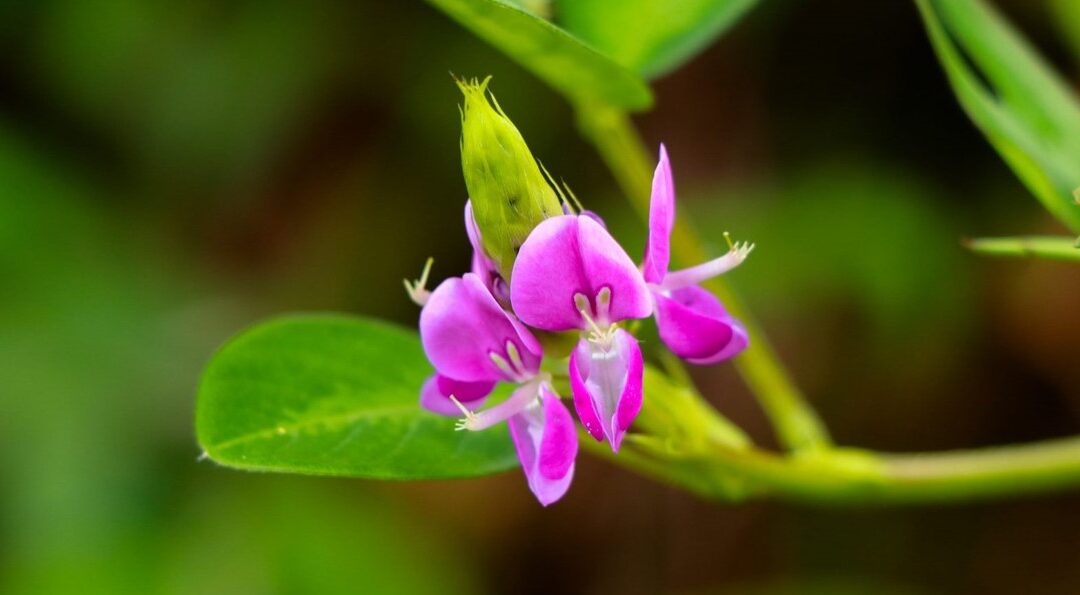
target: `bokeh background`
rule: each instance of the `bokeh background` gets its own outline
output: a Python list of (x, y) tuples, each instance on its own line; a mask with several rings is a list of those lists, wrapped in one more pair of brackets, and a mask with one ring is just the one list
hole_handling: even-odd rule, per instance
[[(476, 481), (400, 483), (247, 474), (200, 462), (191, 424), (199, 370), (227, 337), (264, 316), (296, 310), (343, 310), (414, 324), (417, 314), (400, 287), (433, 254), (438, 279), (464, 270), (469, 252), (460, 219), (465, 190), (459, 169), (457, 92), (448, 73), (495, 76), (492, 88), (539, 158), (637, 251), (643, 234), (600, 160), (576, 132), (568, 106), (541, 83), (427, 5), (413, 2), (50, 1), (0, 3), (0, 593), (552, 593), (800, 594), (1080, 593), (1080, 494), (968, 505), (891, 509), (821, 509), (766, 502), (720, 507), (585, 457), (570, 495), (549, 510), (539, 508), (516, 471)], [(765, 1), (724, 38), (681, 70), (656, 82), (657, 108), (637, 120), (650, 146), (666, 141), (674, 161), (681, 207), (720, 249), (724, 229), (759, 245), (751, 260), (731, 276), (841, 444), (909, 451), (1001, 444), (1080, 433), (1080, 368), (1074, 359), (1080, 330), (1080, 271), (1068, 264), (983, 259), (963, 250), (962, 237), (1060, 231), (964, 116), (948, 89), (911, 1)], [(1067, 78), (1080, 82), (1080, 38), (1051, 3), (1005, 0), (996, 2)], [(705, 395), (764, 444), (774, 444), (764, 418), (728, 364), (697, 371)]]

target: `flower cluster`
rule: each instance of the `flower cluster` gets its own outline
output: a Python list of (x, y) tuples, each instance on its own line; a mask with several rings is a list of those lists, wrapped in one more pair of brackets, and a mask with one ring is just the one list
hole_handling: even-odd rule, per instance
[[(563, 497), (572, 479), (578, 444), (574, 421), (553, 387), (553, 375), (566, 369), (578, 418), (595, 440), (608, 442), (616, 452), (642, 405), (643, 358), (637, 340), (619, 323), (654, 316), (662, 342), (674, 353), (692, 363), (707, 364), (730, 358), (747, 346), (747, 332), (699, 282), (740, 265), (753, 246), (736, 244), (721, 258), (683, 270), (669, 271), (669, 248), (675, 208), (674, 187), (667, 153), (662, 145), (652, 188), (648, 242), (639, 268), (610, 234), (598, 216), (564, 205), (564, 214), (548, 217), (533, 228), (518, 250), (508, 281), (487, 253), (469, 201), (465, 206), (465, 227), (473, 249), (472, 272), (445, 280), (430, 294), (424, 288), (424, 279), (408, 287), (412, 298), (422, 305), (419, 327), (423, 346), (437, 373), (422, 386), (421, 406), (436, 413), (461, 417), (457, 430), (480, 431), (506, 420), (530, 489), (545, 506)], [(566, 362), (543, 368), (544, 349), (538, 336), (575, 332), (577, 341)], [(499, 381), (516, 385), (508, 399), (485, 410), (480, 407)]]
[[(724, 257), (684, 270), (669, 272), (669, 248), (675, 212), (675, 196), (669, 161), (663, 145), (653, 183), (648, 240), (642, 265), (638, 267), (607, 230), (601, 217), (573, 205), (532, 156), (517, 129), (486, 90), (491, 77), (482, 81), (456, 81), (466, 100), (462, 112), (462, 163), (470, 199), (465, 205), (465, 229), (473, 251), (471, 272), (444, 281), (431, 293), (425, 288), (431, 260), (418, 281), (405, 284), (411, 298), (422, 306), (419, 325), (423, 347), (436, 372), (421, 388), (421, 406), (435, 413), (461, 417), (457, 430), (481, 431), (506, 420), (530, 488), (544, 506), (562, 498), (572, 480), (578, 443), (573, 419), (554, 388), (556, 376), (562, 386), (569, 384), (578, 418), (595, 440), (608, 442), (615, 453), (642, 406), (644, 361), (636, 339), (621, 322), (655, 316), (660, 338), (678, 357), (703, 365), (732, 357), (747, 346), (746, 330), (698, 283), (741, 264), (753, 246), (734, 244)], [(480, 408), (499, 382), (514, 385), (509, 398), (487, 409)], [(575, 347), (563, 347), (568, 337)]]

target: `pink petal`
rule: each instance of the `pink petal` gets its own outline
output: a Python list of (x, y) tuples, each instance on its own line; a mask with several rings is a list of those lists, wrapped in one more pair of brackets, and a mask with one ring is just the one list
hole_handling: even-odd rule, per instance
[(577, 435), (574, 421), (568, 410), (559, 397), (552, 392), (546, 385), (541, 385), (541, 399), (545, 423), (539, 450), (538, 470), (543, 477), (554, 479), (562, 478), (572, 471), (578, 449)]
[(480, 231), (475, 221), (470, 199), (466, 203), (464, 212), (466, 232), (473, 250), (471, 266), (471, 272), (477, 275), (500, 304), (505, 308), (509, 308), (509, 288), (499, 272), (496, 264), (484, 252), (480, 238)]
[(643, 362), (640, 348), (631, 334), (619, 328), (608, 350), (583, 339), (578, 345), (571, 357), (571, 386), (574, 396), (575, 407), (582, 422), (596, 439), (607, 438), (613, 450), (617, 452), (625, 433), (641, 409), (643, 395), (642, 383), (643, 371)]
[(605, 229), (591, 218), (565, 215), (546, 219), (535, 228), (523, 244), (517, 257), (511, 278), (511, 300), (515, 313), (528, 325), (551, 331), (560, 331), (586, 328), (586, 323), (575, 305), (575, 296), (579, 294), (586, 296), (595, 310), (595, 300), (601, 289), (606, 288), (611, 292), (608, 322), (649, 316), (652, 306), (644, 280), (630, 258)]
[[(440, 374), (466, 382), (505, 380), (517, 381), (537, 373), (542, 355), (542, 348), (533, 335), (515, 318), (503, 310), (475, 274), (468, 273), (461, 278), (448, 278), (433, 291), (420, 316), (420, 334), (426, 355)], [(524, 367), (521, 374), (511, 376), (499, 368), (492, 359), (492, 353), (510, 362), (507, 343), (516, 347)]]
[(602, 218), (596, 213), (592, 211), (588, 210), (583, 210), (580, 215), (591, 219), (597, 223), (606, 230), (607, 228), (606, 224)]
[[(571, 352), (569, 364), (569, 373), (574, 406), (579, 419), (588, 432), (598, 441), (602, 441), (604, 437), (603, 425), (597, 411), (581, 373), (578, 354), (581, 349), (580, 342), (578, 348)], [(582, 358), (588, 358), (586, 349)]]
[(661, 283), (668, 270), (670, 257), (670, 239), (675, 217), (675, 193), (670, 164), (665, 146), (661, 143), (659, 162), (654, 174), (650, 205), (649, 230), (642, 267), (644, 278), (649, 283), (657, 284)]
[(658, 291), (653, 292), (656, 303), (656, 317), (660, 338), (674, 354), (696, 364), (707, 364), (722, 361), (735, 355), (748, 345), (748, 336), (740, 323), (726, 312), (718, 299), (709, 292), (698, 286), (688, 286), (664, 294)]
[(442, 415), (453, 417), (461, 417), (461, 412), (455, 404), (448, 398), (452, 395), (469, 408), (473, 410), (480, 408), (488, 395), (492, 392), (496, 383), (483, 381), (477, 382), (463, 382), (447, 377), (436, 374), (429, 378), (424, 384), (421, 390), (420, 404), (424, 409)]
[(480, 232), (476, 222), (471, 204), (471, 200), (466, 201), (464, 214), (465, 220), (465, 224), (467, 235), (474, 252), (478, 254), (489, 263), (492, 261), (484, 253), (480, 239)]
[(542, 505), (546, 506), (558, 500), (566, 493), (572, 480), (578, 444), (572, 417), (556, 395), (545, 385), (540, 386), (540, 400), (508, 420), (508, 426), (530, 489)]

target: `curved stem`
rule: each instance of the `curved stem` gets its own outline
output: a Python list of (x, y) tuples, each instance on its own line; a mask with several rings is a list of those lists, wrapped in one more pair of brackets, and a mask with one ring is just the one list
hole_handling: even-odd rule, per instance
[[(773, 425), (782, 444), (795, 451), (812, 450), (828, 446), (829, 438), (825, 428), (792, 381), (759, 326), (731, 289), (720, 278), (713, 278), (704, 284), (723, 301), (729, 311), (743, 322), (750, 336), (750, 345), (734, 362), (738, 370), (760, 402)], [(654, 162), (625, 112), (605, 105), (580, 103), (575, 106), (580, 130), (595, 146), (641, 218), (647, 222)], [(672, 236), (672, 251), (677, 261), (687, 264), (706, 262), (709, 257), (697, 235), (683, 217), (678, 217)]]
[[(649, 440), (632, 440), (637, 458), (633, 467), (650, 469), (652, 476), (677, 485), (710, 499), (731, 500), (731, 484), (741, 481), (744, 496), (770, 496), (791, 501), (820, 504), (868, 505), (942, 503), (1059, 491), (1080, 486), (1080, 438), (1068, 438), (1033, 444), (927, 454), (883, 454), (851, 449), (835, 449), (802, 455), (784, 456), (754, 448), (737, 449), (715, 444), (688, 454), (667, 451), (662, 447), (649, 447)], [(640, 459), (666, 460), (666, 465), (645, 466)]]
[[(832, 447), (824, 426), (796, 388), (759, 327), (737, 297), (720, 279), (712, 279), (706, 284), (747, 327), (752, 344), (734, 363), (764, 408), (783, 444), (795, 452), (786, 456), (749, 446), (747, 442), (716, 439), (726, 433), (705, 431), (705, 443), (674, 444), (646, 436), (629, 436), (629, 444), (613, 461), (709, 498), (728, 501), (763, 495), (804, 502), (848, 504), (907, 504), (964, 500), (1056, 491), (1080, 486), (1080, 437), (1047, 441), (1033, 444), (927, 454), (888, 454)], [(576, 107), (580, 130), (596, 147), (642, 219), (647, 220), (653, 161), (625, 112), (602, 105), (579, 103)], [(701, 241), (684, 219), (678, 219), (672, 237), (672, 249), (676, 259), (686, 264), (708, 260)]]

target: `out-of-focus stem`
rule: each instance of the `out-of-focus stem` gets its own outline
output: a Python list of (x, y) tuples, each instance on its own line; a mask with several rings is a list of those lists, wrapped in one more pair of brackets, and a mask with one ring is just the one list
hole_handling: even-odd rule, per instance
[[(891, 454), (831, 447), (826, 430), (792, 382), (759, 327), (735, 295), (720, 279), (713, 279), (706, 284), (746, 326), (751, 338), (750, 347), (734, 361), (739, 371), (762, 404), (783, 444), (795, 452), (785, 455), (762, 450), (740, 440), (732, 441), (728, 432), (705, 432), (706, 442), (681, 444), (648, 436), (631, 436), (618, 456), (609, 460), (712, 499), (731, 501), (753, 496), (770, 496), (794, 501), (827, 504), (909, 504), (971, 500), (1049, 492), (1080, 487), (1080, 437), (1024, 445), (922, 454)], [(647, 221), (653, 161), (625, 112), (602, 105), (576, 105), (579, 127), (600, 153), (640, 216)], [(672, 235), (672, 254), (684, 264), (706, 261), (708, 256), (692, 228), (680, 218)], [(601, 446), (593, 452), (611, 454)]]
[[(732, 500), (729, 493), (708, 489), (724, 481), (743, 486), (744, 496), (772, 497), (797, 502), (831, 505), (906, 505), (966, 501), (1062, 491), (1080, 486), (1080, 437), (1022, 445), (922, 454), (888, 454), (850, 449), (829, 449), (801, 455), (784, 456), (754, 448), (736, 449), (717, 444), (692, 454), (675, 458), (663, 452), (637, 454), (637, 463), (651, 455), (667, 461), (666, 465), (652, 465), (653, 477), (658, 472), (666, 475), (662, 479), (709, 498), (725, 501)], [(694, 469), (693, 481), (687, 481), (682, 467)], [(640, 448), (646, 442), (634, 440), (635, 447)]]
[[(782, 444), (794, 451), (812, 450), (828, 446), (830, 437), (814, 411), (810, 408), (782, 365), (761, 329), (731, 289), (719, 278), (713, 278), (704, 284), (723, 301), (727, 309), (744, 323), (750, 336), (750, 345), (734, 362), (738, 370), (762, 405), (771, 421)], [(580, 130), (595, 146), (641, 218), (647, 222), (654, 159), (643, 143), (627, 114), (619, 109), (597, 104), (577, 104), (576, 110)], [(699, 263), (710, 259), (696, 233), (683, 217), (678, 217), (672, 236), (672, 251), (676, 260), (684, 265)]]

